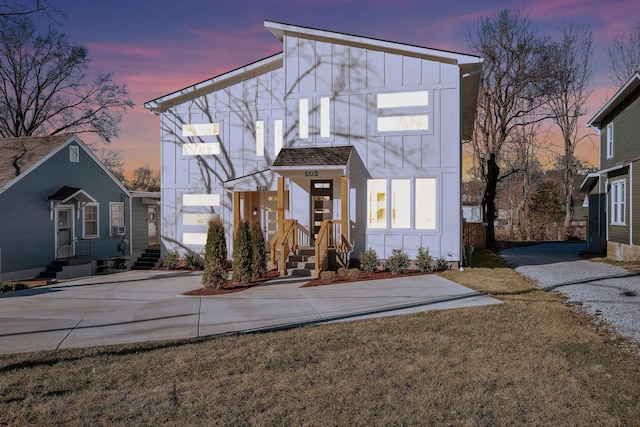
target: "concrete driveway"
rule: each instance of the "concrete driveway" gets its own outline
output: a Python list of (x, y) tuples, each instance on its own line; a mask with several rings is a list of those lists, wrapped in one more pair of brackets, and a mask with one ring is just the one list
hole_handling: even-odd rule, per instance
[(500, 255), (520, 273), (533, 279), (545, 290), (561, 292), (569, 298), (569, 302), (580, 304), (586, 312), (604, 319), (619, 333), (640, 342), (640, 276), (629, 272), (622, 267), (600, 262), (594, 262), (581, 258), (578, 253), (586, 248), (584, 243), (545, 243), (537, 245), (517, 248), (501, 251)]
[(280, 278), (238, 293), (203, 297), (187, 297), (182, 294), (200, 287), (201, 272), (167, 271), (131, 271), (104, 276), (96, 276), (0, 295), (0, 354), (158, 340), (192, 338), (227, 333), (236, 333), (292, 327), (309, 324), (350, 320), (439, 309), (457, 308), (500, 303), (501, 302), (435, 275), (417, 276), (316, 287), (300, 288), (309, 279), (299, 278)]

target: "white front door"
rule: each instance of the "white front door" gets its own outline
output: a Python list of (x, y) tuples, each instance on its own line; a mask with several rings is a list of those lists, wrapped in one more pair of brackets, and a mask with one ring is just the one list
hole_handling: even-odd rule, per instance
[(55, 208), (56, 239), (56, 258), (64, 258), (73, 257), (75, 254), (75, 248), (74, 241), (75, 237), (74, 232), (74, 206), (59, 206)]

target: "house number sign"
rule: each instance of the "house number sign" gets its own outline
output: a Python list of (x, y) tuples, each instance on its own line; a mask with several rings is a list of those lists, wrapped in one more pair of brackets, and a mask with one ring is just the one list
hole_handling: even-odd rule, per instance
[(318, 171), (305, 171), (305, 177), (314, 177), (318, 176)]
[(265, 185), (257, 185), (257, 191), (267, 191), (268, 187)]

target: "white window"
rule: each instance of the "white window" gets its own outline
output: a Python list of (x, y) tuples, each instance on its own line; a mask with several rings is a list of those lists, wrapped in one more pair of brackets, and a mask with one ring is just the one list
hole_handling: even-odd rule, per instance
[(386, 228), (387, 224), (386, 215), (386, 203), (387, 183), (386, 179), (369, 179), (367, 182), (367, 196), (368, 194), (367, 202), (368, 222), (367, 224), (368, 228)]
[(110, 235), (117, 235), (124, 234), (124, 202), (110, 202)]
[(625, 201), (626, 197), (625, 188), (625, 179), (621, 180), (613, 181), (611, 185), (611, 225), (625, 225)]
[(436, 178), (416, 178), (415, 183), (415, 229), (427, 229), (431, 230), (436, 229)]
[(183, 194), (183, 206), (220, 206), (220, 194)]
[(393, 179), (391, 182), (391, 224), (392, 228), (411, 228), (411, 183), (409, 179)]
[(320, 110), (320, 118), (321, 122), (320, 137), (323, 138), (329, 138), (330, 136), (331, 117), (330, 106), (330, 97), (323, 97), (319, 100), (321, 101)]
[(424, 107), (429, 105), (429, 95), (428, 91), (415, 91), (411, 92), (381, 93), (377, 95), (377, 108), (391, 108)]
[(264, 121), (258, 120), (255, 125), (256, 150), (256, 156), (260, 157), (264, 157)]
[(83, 238), (87, 239), (90, 238), (99, 238), (99, 211), (97, 203), (89, 203), (83, 207)]
[(425, 115), (411, 115), (395, 116), (377, 117), (377, 132), (394, 132), (428, 130), (428, 115), (424, 114)]
[(301, 98), (303, 99), (299, 99), (299, 135), (300, 139), (307, 139), (309, 136), (309, 100), (305, 98)]
[(277, 156), (282, 148), (283, 142), (283, 120), (278, 119), (274, 121), (274, 152), (276, 156)]
[(74, 145), (70, 145), (69, 148), (70, 162), (79, 162), (79, 147)]
[(607, 126), (606, 130), (607, 146), (607, 158), (611, 158), (613, 157), (614, 133), (614, 128), (613, 123), (609, 123)]

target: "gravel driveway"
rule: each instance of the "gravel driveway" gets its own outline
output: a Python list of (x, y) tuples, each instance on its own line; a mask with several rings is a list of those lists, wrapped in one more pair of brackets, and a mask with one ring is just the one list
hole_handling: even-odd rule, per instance
[(585, 260), (579, 257), (579, 252), (585, 249), (585, 243), (546, 243), (532, 246), (515, 248), (501, 251), (500, 255), (520, 273), (536, 281), (543, 289), (560, 292), (568, 296), (570, 302), (581, 303), (586, 312), (602, 317), (619, 333), (640, 342), (640, 276), (630, 273), (623, 268), (604, 263)]

